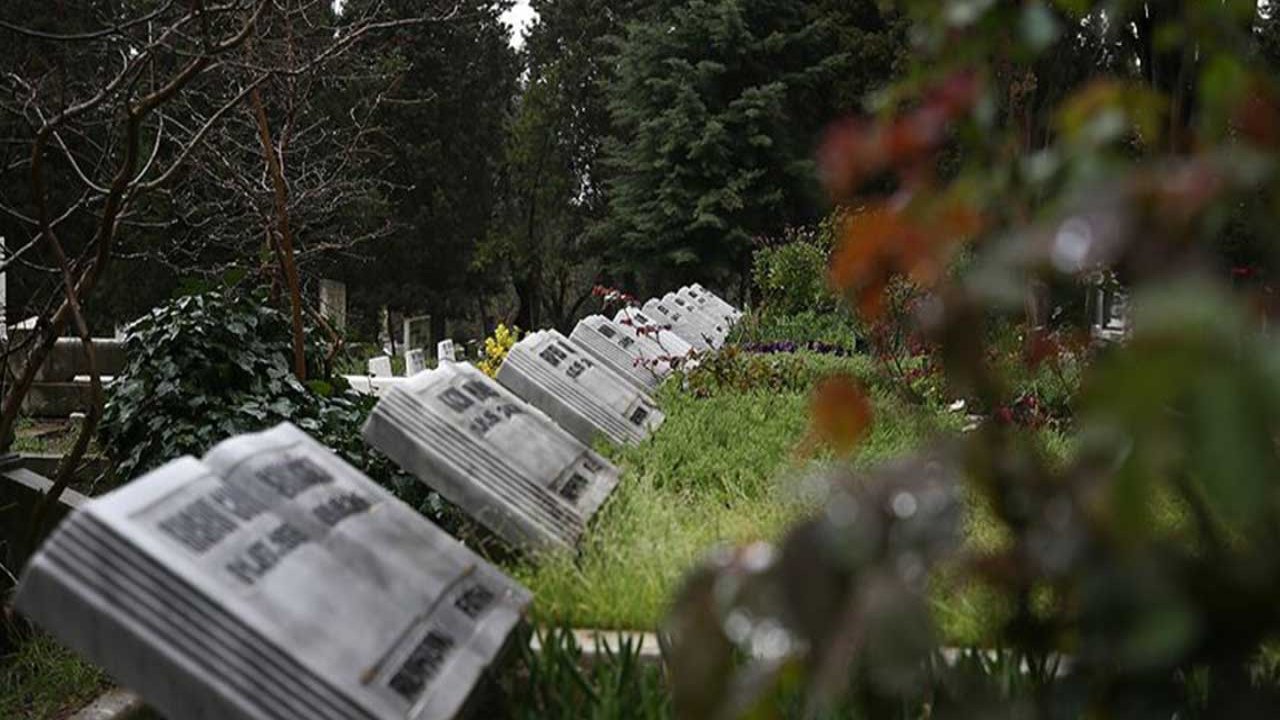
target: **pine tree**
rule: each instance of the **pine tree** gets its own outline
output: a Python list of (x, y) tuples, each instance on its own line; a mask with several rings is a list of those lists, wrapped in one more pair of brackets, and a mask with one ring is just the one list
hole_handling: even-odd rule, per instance
[(827, 121), (852, 108), (853, 99), (889, 81), (902, 39), (898, 24), (871, 2), (836, 2), (694, 0), (667, 9), (629, 27), (618, 56), (618, 78), (608, 91), (614, 127), (606, 151), (611, 212), (598, 231), (611, 242), (609, 258), (619, 271), (634, 275), (646, 291), (695, 278), (724, 286), (744, 276), (753, 238), (815, 219), (822, 210), (812, 160), (817, 134)]

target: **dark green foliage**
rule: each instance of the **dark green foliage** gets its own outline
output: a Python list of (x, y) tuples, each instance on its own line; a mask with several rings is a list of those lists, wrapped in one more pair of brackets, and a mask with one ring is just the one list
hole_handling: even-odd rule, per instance
[(685, 379), (689, 391), (698, 396), (704, 397), (726, 392), (743, 393), (761, 391), (780, 393), (807, 393), (823, 377), (839, 372), (849, 373), (869, 377), (872, 371), (870, 363), (863, 357), (850, 358), (795, 352), (761, 353), (744, 352), (731, 345), (720, 352), (703, 357), (698, 366), (687, 372)]
[(818, 343), (838, 347), (851, 352), (858, 346), (858, 326), (848, 313), (839, 310), (826, 312), (808, 311), (785, 313), (763, 309), (748, 314), (734, 330), (734, 339), (740, 344), (763, 345), (779, 343)]
[(432, 314), (435, 336), (443, 336), (446, 318), (475, 317), (486, 297), (502, 290), (498, 278), (475, 268), (477, 246), (488, 238), (501, 190), (500, 173), (507, 128), (515, 99), (520, 66), (506, 26), (499, 19), (506, 3), (402, 0), (348, 0), (349, 13), (358, 13), (366, 6), (386, 6), (390, 18), (407, 18), (430, 14), (446, 16), (447, 20), (406, 27), (382, 35), (372, 47), (387, 53), (384, 63), (395, 80), (374, 118), (379, 129), (375, 145), (383, 162), (378, 174), (394, 189), (390, 192), (392, 233), (363, 247), (364, 263), (345, 263), (342, 272), (351, 285), (352, 313), (366, 319), (365, 330), (375, 329), (378, 306)]
[[(21, 643), (11, 651), (0, 652), (0, 716), (8, 720), (45, 720), (64, 717), (92, 700), (95, 695), (109, 688), (109, 680), (101, 670), (81, 659), (44, 633), (37, 632), (23, 637)], [(0, 617), (0, 625), (6, 621)]]
[(200, 456), (215, 444), (236, 434), (262, 430), (286, 420), (321, 441), (375, 480), (390, 487), (421, 510), (432, 511), (433, 502), (420, 484), (401, 474), (386, 458), (362, 442), (359, 431), (375, 399), (349, 391), (340, 377), (303, 384), (290, 372), (290, 329), (287, 317), (258, 297), (213, 291), (182, 297), (155, 309), (130, 327), (126, 341), (128, 361), (124, 372), (110, 385), (99, 440), (112, 462), (119, 480), (126, 481), (184, 454)]
[[(671, 717), (670, 698), (663, 685), (661, 668), (641, 659), (639, 638), (625, 638), (618, 647), (602, 646), (600, 655), (590, 662), (584, 662), (581, 648), (572, 632), (564, 627), (546, 627), (524, 632), (518, 639), (518, 658), (506, 674), (502, 686), (501, 709), (489, 708), (489, 716), (523, 720), (542, 720), (548, 718), (567, 718), (599, 720), (656, 720)], [(536, 638), (540, 651), (535, 653), (529, 646), (530, 635)]]
[(697, 0), (672, 7), (630, 27), (620, 47), (617, 78), (608, 89), (615, 128), (606, 149), (610, 198), (609, 219), (601, 230), (611, 243), (610, 257), (618, 270), (667, 286), (695, 277), (722, 284), (737, 278), (746, 270), (753, 238), (817, 219), (821, 204), (811, 159), (816, 136), (824, 123), (850, 108), (849, 101), (888, 80), (900, 38), (895, 24), (872, 3), (815, 3), (786, 0), (746, 3), (731, 0)]
[(792, 315), (804, 312), (831, 312), (838, 307), (838, 297), (832, 290), (827, 277), (830, 253), (834, 243), (834, 229), (838, 216), (832, 216), (819, 226), (786, 229), (779, 238), (770, 240), (754, 253), (752, 271), (754, 284), (760, 295), (759, 303), (766, 312)]

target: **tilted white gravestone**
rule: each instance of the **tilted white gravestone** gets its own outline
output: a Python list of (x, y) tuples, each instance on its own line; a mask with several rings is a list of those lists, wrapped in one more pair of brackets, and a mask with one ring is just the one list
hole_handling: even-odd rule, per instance
[(406, 376), (411, 377), (426, 370), (425, 355), (423, 349), (414, 349), (405, 353), (406, 371)]
[(697, 351), (704, 352), (716, 349), (715, 339), (707, 331), (703, 324), (695, 320), (691, 315), (672, 304), (668, 304), (659, 299), (651, 299), (644, 304), (643, 311), (657, 323), (669, 326), (673, 332), (687, 342)]
[(647, 337), (657, 346), (663, 357), (689, 362), (698, 353), (691, 345), (666, 327), (657, 323), (640, 309), (633, 306), (621, 309), (615, 314), (614, 323), (625, 330), (630, 330), (640, 337)]
[(270, 718), (443, 720), (459, 714), (477, 682), (498, 657), (531, 600), (529, 592), (292, 425), (218, 444), (203, 460), (184, 457), (90, 503), (64, 521), (27, 566), (17, 594), (17, 609), (134, 690), (166, 717), (259, 720)]
[(743, 314), (739, 309), (733, 306), (715, 294), (706, 289), (698, 283), (694, 283), (688, 287), (695, 299), (705, 297), (719, 310), (721, 314), (730, 316), (734, 322), (740, 320)]
[(538, 549), (572, 549), (589, 521), (618, 483), (618, 469), (503, 387), (468, 364), (450, 363), (400, 384), (380, 400), (363, 428), (364, 439), (500, 537), (518, 547)]
[(716, 347), (722, 346), (732, 328), (732, 324), (719, 317), (713, 312), (691, 300), (687, 300), (676, 293), (669, 293), (662, 298), (663, 304), (669, 307), (674, 306), (677, 310), (687, 316), (692, 324), (701, 328), (703, 335), (711, 339), (712, 344)]
[(437, 361), (440, 363), (449, 363), (456, 362), (456, 350), (454, 342), (450, 339), (445, 339), (437, 344)]
[(516, 394), (544, 412), (583, 443), (592, 444), (599, 435), (619, 444), (639, 443), (662, 423), (664, 416), (649, 397), (612, 371), (593, 360), (556, 331), (540, 331), (526, 336), (511, 349), (498, 372), (498, 380)]
[(368, 360), (368, 374), (374, 377), (393, 377), (393, 372), (391, 358), (384, 356), (378, 356)]
[(711, 296), (700, 293), (687, 286), (676, 292), (676, 296), (696, 307), (702, 312), (727, 328), (732, 328), (740, 318), (740, 314), (735, 311), (727, 311), (719, 304), (712, 301)]
[(652, 392), (671, 371), (671, 363), (655, 338), (632, 327), (623, 327), (602, 316), (594, 315), (579, 322), (569, 339), (587, 351), (597, 360), (644, 392)]

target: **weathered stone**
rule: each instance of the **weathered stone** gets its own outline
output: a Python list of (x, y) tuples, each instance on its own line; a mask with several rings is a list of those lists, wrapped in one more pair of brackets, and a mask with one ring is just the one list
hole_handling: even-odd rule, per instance
[(699, 352), (705, 352), (716, 349), (715, 339), (706, 329), (702, 323), (697, 321), (688, 313), (678, 308), (673, 304), (668, 304), (659, 299), (651, 299), (644, 304), (643, 311), (657, 323), (668, 327), (677, 335)]
[(89, 503), (65, 520), (27, 565), (16, 597), (16, 609), (138, 693), (164, 717), (257, 720), (264, 718), (359, 718), (365, 720), (442, 720), (459, 715), (480, 678), (498, 658), (531, 599), (526, 590), (296, 428), (286, 425), (224, 442), (200, 460), (184, 457)]
[(381, 356), (368, 359), (368, 372), (370, 376), (382, 378), (393, 376), (391, 357)]
[(414, 377), (392, 390), (378, 403), (363, 430), (364, 439), (501, 538), (517, 547), (538, 550), (573, 548), (587, 524), (618, 482), (618, 470), (556, 425), (551, 420), (467, 363), (447, 363)]
[(596, 315), (583, 319), (575, 328), (569, 339), (588, 352), (597, 360), (631, 383), (642, 392), (651, 393), (671, 371), (671, 361), (652, 335), (638, 328), (621, 326), (602, 316)]
[(347, 314), (347, 290), (345, 284), (339, 281), (323, 278), (320, 282), (320, 292), (319, 309), (321, 314), (335, 331), (341, 333), (345, 331)]
[(452, 339), (446, 339), (441, 341), (437, 345), (437, 359), (438, 363), (447, 363), (456, 362), (456, 350), (455, 345)]
[(664, 416), (648, 396), (612, 371), (595, 361), (556, 331), (542, 331), (528, 335), (511, 348), (498, 373), (498, 380), (523, 399), (544, 412), (571, 434), (589, 445), (601, 436), (617, 444), (639, 443), (663, 422)]
[(414, 349), (405, 353), (406, 371), (406, 376), (410, 377), (426, 370), (426, 364), (423, 349)]

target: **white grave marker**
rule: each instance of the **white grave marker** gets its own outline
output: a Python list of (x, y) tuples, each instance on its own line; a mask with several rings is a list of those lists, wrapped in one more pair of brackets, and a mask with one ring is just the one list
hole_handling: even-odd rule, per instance
[(741, 314), (734, 311), (726, 311), (721, 305), (714, 303), (709, 295), (700, 293), (689, 287), (684, 287), (675, 293), (680, 298), (695, 306), (706, 315), (715, 319), (726, 328), (731, 328), (738, 323)]
[(597, 315), (586, 318), (578, 323), (570, 337), (571, 341), (588, 351), (593, 357), (643, 392), (652, 392), (671, 371), (671, 362), (654, 337), (647, 333), (638, 332), (636, 328), (620, 326), (602, 316)]
[(368, 360), (368, 374), (374, 377), (393, 377), (393, 372), (391, 358), (386, 356), (378, 356)]
[(445, 339), (437, 344), (437, 359), (439, 363), (451, 363), (456, 362), (456, 349), (454, 343), (451, 339)]
[(320, 298), (319, 303), (320, 315), (326, 319), (336, 332), (341, 333), (345, 330), (347, 313), (347, 294), (345, 284), (336, 280), (322, 279), (320, 283)]
[(688, 313), (677, 307), (673, 304), (669, 304), (660, 299), (651, 299), (644, 304), (643, 312), (658, 324), (669, 326), (672, 332), (679, 336), (699, 352), (704, 352), (716, 349), (716, 345), (713, 337), (709, 335), (703, 323), (696, 320)]
[(421, 348), (408, 351), (405, 355), (406, 367), (406, 376), (411, 377), (426, 370), (425, 354)]
[(732, 325), (723, 318), (717, 316), (714, 312), (690, 299), (688, 300), (676, 293), (669, 293), (662, 298), (663, 304), (668, 307), (674, 307), (678, 312), (683, 313), (691, 324), (699, 329), (703, 336), (708, 338), (714, 347), (721, 347), (728, 336)]
[(364, 439), (506, 541), (518, 547), (538, 549), (573, 549), (588, 522), (618, 483), (618, 471), (610, 463), (483, 373), (466, 363), (449, 363), (419, 375), (392, 389), (377, 405), (363, 429)]
[(739, 310), (713, 293), (706, 289), (698, 283), (694, 283), (688, 287), (695, 299), (704, 297), (710, 301), (720, 312), (720, 314), (729, 316), (736, 322), (741, 319), (743, 313)]
[(664, 417), (649, 396), (577, 348), (559, 333), (553, 330), (532, 333), (513, 346), (498, 372), (498, 380), (513, 392), (544, 412), (583, 443), (592, 444), (599, 435), (619, 444), (639, 443), (663, 422)]
[(461, 712), (473, 688), (500, 654), (531, 600), (529, 592), (296, 428), (288, 424), (221, 443), (202, 459), (180, 458), (84, 506), (61, 524), (26, 567), (17, 595), (17, 609), (132, 689), (166, 717), (253, 720), (280, 718), (391, 720), (446, 720)]
[(670, 330), (660, 325), (638, 308), (634, 307), (626, 307), (615, 314), (614, 323), (625, 330), (629, 330), (639, 337), (645, 337), (655, 344), (663, 357), (683, 359), (685, 363), (692, 364), (697, 363), (693, 359), (698, 352), (687, 342)]

